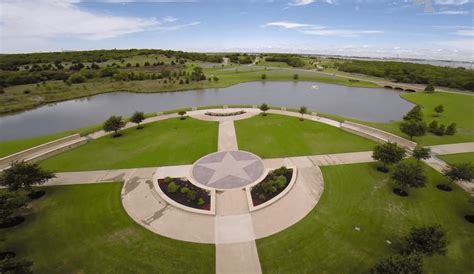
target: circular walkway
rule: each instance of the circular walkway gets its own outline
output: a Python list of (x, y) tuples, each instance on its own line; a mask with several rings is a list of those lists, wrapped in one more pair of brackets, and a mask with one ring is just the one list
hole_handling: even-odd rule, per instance
[(191, 172), (192, 177), (197, 183), (205, 186), (222, 190), (227, 189), (241, 188), (254, 183), (262, 179), (265, 174), (265, 170), (263, 162), (260, 157), (248, 152), (242, 151), (223, 151), (210, 154), (198, 160), (194, 165)]

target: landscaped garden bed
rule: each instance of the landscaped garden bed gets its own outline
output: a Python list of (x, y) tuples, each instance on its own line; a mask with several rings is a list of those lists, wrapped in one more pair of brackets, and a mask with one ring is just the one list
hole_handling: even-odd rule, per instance
[(268, 173), (264, 180), (252, 187), (251, 192), (253, 206), (257, 206), (266, 202), (272, 199), (278, 195), (288, 187), (294, 173), (294, 169), (289, 169), (283, 166), (279, 168)]
[(182, 178), (175, 178), (167, 177), (163, 179), (158, 179), (159, 186), (163, 193), (176, 202), (181, 204), (192, 208), (210, 211), (211, 204), (210, 201), (210, 196), (207, 190), (205, 190), (194, 185), (187, 180)]
[(242, 111), (229, 112), (225, 113), (215, 112), (206, 112), (205, 115), (211, 116), (215, 116), (219, 117), (224, 116), (234, 116), (243, 114), (247, 113), (245, 111), (241, 110)]

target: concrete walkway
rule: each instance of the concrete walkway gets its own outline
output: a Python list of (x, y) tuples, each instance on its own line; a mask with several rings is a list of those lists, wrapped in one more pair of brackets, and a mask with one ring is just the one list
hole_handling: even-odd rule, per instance
[(220, 121), (219, 123), (218, 140), (218, 150), (221, 151), (234, 151), (238, 150), (238, 147), (236, 133), (233, 120), (228, 120), (230, 121)]
[(448, 144), (440, 145), (430, 146), (432, 153), (434, 153), (438, 155), (451, 154), (474, 152), (474, 142), (468, 142), (466, 143), (462, 143)]

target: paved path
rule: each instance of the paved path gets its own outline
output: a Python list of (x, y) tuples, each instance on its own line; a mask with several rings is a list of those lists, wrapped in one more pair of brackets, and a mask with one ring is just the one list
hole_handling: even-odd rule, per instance
[(474, 142), (469, 142), (465, 143), (461, 143), (449, 144), (430, 146), (430, 147), (433, 153), (440, 155), (447, 154), (454, 154), (461, 153), (474, 152)]
[(237, 138), (233, 121), (220, 121), (219, 123), (218, 144), (218, 150), (221, 151), (233, 151), (238, 150)]

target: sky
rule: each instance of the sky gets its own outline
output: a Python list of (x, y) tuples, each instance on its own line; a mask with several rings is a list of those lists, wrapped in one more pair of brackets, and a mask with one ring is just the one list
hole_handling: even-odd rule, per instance
[(0, 52), (7, 53), (72, 50), (143, 48), (152, 48), (208, 52), (282, 52), (324, 54), (370, 57), (392, 57), (474, 61), (474, 0), (272, 0), (144, 0), (140, 1), (128, 0), (26, 0), (22, 1), (2, 0), (0, 4)]

